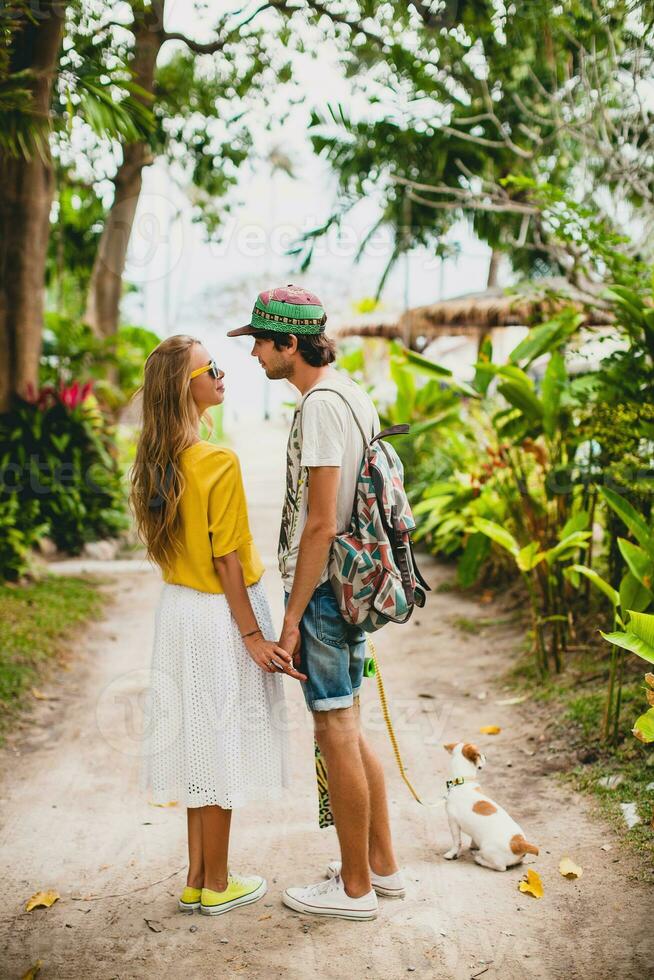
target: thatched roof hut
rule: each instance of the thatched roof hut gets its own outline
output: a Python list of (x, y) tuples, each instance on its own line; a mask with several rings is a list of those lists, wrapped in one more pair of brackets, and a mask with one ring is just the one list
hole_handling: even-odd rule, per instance
[(528, 291), (509, 293), (501, 288), (491, 288), (479, 293), (472, 293), (408, 310), (393, 322), (371, 322), (343, 325), (333, 333), (338, 338), (353, 336), (395, 338), (402, 340), (410, 349), (421, 350), (437, 337), (462, 335), (477, 337), (479, 342), (493, 329), (514, 326), (526, 326), (547, 319), (564, 306), (572, 304), (587, 316), (586, 326), (611, 323), (611, 316), (598, 310), (593, 301), (598, 290), (582, 291), (571, 286), (566, 280), (554, 278), (528, 284)]

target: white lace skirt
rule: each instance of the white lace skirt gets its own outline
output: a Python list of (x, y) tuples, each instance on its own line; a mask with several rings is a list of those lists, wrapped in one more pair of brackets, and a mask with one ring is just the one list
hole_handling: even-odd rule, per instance
[[(234, 809), (249, 802), (276, 799), (288, 782), (286, 733), (287, 728), (282, 677), (262, 671), (249, 656), (224, 595), (200, 592), (184, 586), (165, 584), (157, 607), (150, 687), (146, 698), (141, 776), (141, 789), (150, 790), (153, 803), (178, 802), (189, 807), (213, 805)], [(247, 589), (258, 624), (267, 640), (275, 638), (269, 607), (263, 584), (259, 582)]]

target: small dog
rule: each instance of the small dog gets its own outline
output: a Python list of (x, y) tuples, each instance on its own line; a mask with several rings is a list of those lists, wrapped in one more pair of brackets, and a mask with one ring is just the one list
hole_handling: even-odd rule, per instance
[(491, 801), (481, 789), (475, 773), (485, 765), (485, 756), (471, 743), (445, 743), (444, 748), (452, 755), (451, 766), (451, 779), (447, 781), (446, 810), (454, 846), (443, 855), (448, 860), (457, 859), (463, 850), (461, 835), (462, 831), (470, 836), (475, 863), (501, 872), (521, 862), (526, 853), (538, 855), (540, 849), (526, 840), (520, 827), (503, 808)]

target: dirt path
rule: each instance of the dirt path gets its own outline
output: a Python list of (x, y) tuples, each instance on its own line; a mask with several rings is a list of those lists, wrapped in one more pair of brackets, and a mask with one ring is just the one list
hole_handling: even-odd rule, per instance
[[(494, 609), (451, 594), (433, 593), (428, 606), (409, 626), (383, 630), (377, 644), (403, 750), (415, 781), (431, 800), (442, 795), (448, 758), (441, 743), (464, 738), (480, 741), (488, 757), (484, 788), (515, 815), (542, 853), (532, 861), (544, 880), (545, 897), (538, 901), (517, 891), (521, 868), (499, 874), (476, 866), (468, 855), (453, 863), (439, 857), (450, 844), (444, 810), (426, 810), (415, 804), (399, 779), (382, 725), (373, 681), (368, 681), (363, 700), (363, 721), (386, 762), (398, 850), (410, 884), (405, 901), (382, 900), (381, 916), (373, 923), (322, 921), (297, 916), (282, 908), (279, 895), (284, 885), (315, 880), (336, 850), (332, 831), (317, 831), (310, 728), (299, 689), (288, 686), (295, 747), (293, 789), (278, 808), (253, 807), (234, 816), (233, 865), (268, 875), (271, 891), (262, 903), (216, 920), (178, 914), (175, 899), (183, 880), (185, 862), (184, 811), (152, 807), (137, 791), (139, 719), (150, 654), (152, 611), (160, 586), (155, 573), (123, 571), (110, 587), (115, 599), (109, 619), (93, 626), (80, 646), (74, 671), (58, 686), (59, 701), (39, 703), (35, 727), (0, 755), (1, 836), (3, 856), (2, 977), (19, 977), (38, 959), (43, 960), (42, 978), (190, 978), (196, 976), (267, 978), (399, 978), (408, 975), (445, 978), (626, 978), (646, 976), (652, 963), (644, 926), (652, 891), (629, 880), (633, 864), (606, 827), (590, 818), (586, 802), (545, 775), (547, 748), (529, 726), (525, 709), (495, 704), (507, 695), (492, 686), (517, 638), (509, 630), (465, 636), (451, 623), (458, 615), (474, 620), (494, 615)], [(255, 534), (268, 566), (267, 583), (278, 621), (281, 616), (280, 588), (273, 564), (282, 488), (283, 432), (264, 428), (246, 433), (240, 445)], [(36, 890), (56, 887), (62, 897), (51, 909), (23, 913), (24, 901)], [(558, 875), (558, 862), (566, 853), (584, 867), (584, 877), (572, 883)], [(498, 737), (476, 735), (484, 723), (503, 726)], [(445, 574), (434, 565), (428, 570), (434, 583)]]

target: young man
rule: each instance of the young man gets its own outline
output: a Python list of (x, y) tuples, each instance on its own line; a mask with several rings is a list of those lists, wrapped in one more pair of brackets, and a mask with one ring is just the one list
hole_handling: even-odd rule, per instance
[(333, 537), (349, 527), (357, 479), (364, 446), (353, 412), (370, 437), (380, 429), (376, 408), (366, 393), (350, 379), (329, 367), (335, 358), (333, 343), (324, 336), (326, 316), (319, 298), (303, 289), (290, 285), (261, 293), (257, 298), (250, 323), (227, 336), (251, 335), (255, 338), (252, 351), (270, 380), (287, 378), (303, 396), (292, 423), (287, 450), (287, 483), (279, 543), (279, 560), (287, 604), (279, 645), (294, 655), (296, 665), (308, 678), (303, 687), (307, 705), (313, 714), (316, 738), (328, 770), (330, 800), (341, 851), (341, 861), (329, 864), (327, 880), (311, 886), (287, 888), (282, 898), (286, 905), (300, 912), (358, 919), (374, 918), (378, 909), (377, 894), (403, 896), (405, 887), (393, 852), (383, 771), (360, 729), (358, 695), (362, 680), (365, 654), (365, 633), (343, 620), (328, 578), (327, 566)]

